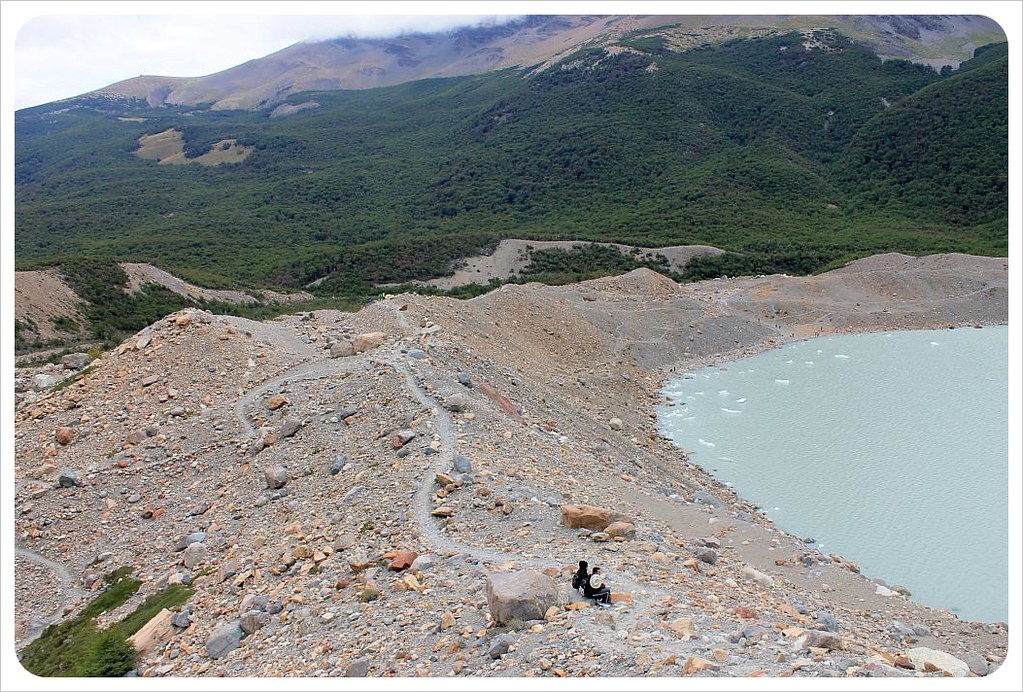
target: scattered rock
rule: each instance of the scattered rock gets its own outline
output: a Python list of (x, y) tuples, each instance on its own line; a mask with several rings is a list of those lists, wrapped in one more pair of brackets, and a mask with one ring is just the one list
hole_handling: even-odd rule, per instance
[(69, 427), (61, 426), (56, 429), (55, 434), (55, 439), (60, 445), (65, 446), (69, 444), (75, 437), (75, 430)]
[(907, 652), (917, 671), (928, 672), (941, 672), (956, 677), (967, 677), (970, 673), (970, 667), (963, 661), (945, 652), (925, 647), (914, 647)]
[(509, 651), (511, 645), (515, 642), (515, 638), (511, 635), (507, 633), (502, 633), (493, 639), (490, 644), (487, 651), (488, 656), (492, 659), (498, 659)]
[(282, 424), (280, 431), (280, 437), (285, 438), (289, 438), (293, 436), (303, 427), (301, 421), (294, 417), (289, 416)]
[(461, 412), (467, 409), (468, 403), (468, 399), (465, 394), (459, 392), (447, 396), (443, 401), (443, 407), (447, 410), (453, 412)]
[(238, 646), (244, 634), (242, 629), (238, 620), (223, 623), (215, 628), (209, 636), (206, 643), (206, 653), (210, 658), (217, 659), (224, 657)]
[(207, 559), (209, 550), (203, 542), (195, 542), (188, 545), (182, 552), (182, 559), (186, 568), (190, 570)]
[(356, 354), (365, 352), (381, 346), (385, 342), (387, 335), (382, 332), (371, 332), (369, 333), (361, 334), (355, 337), (352, 342), (353, 349)]
[(365, 677), (368, 675), (371, 665), (371, 661), (367, 658), (359, 658), (352, 662), (345, 668), (343, 676), (346, 677)]
[(58, 473), (57, 482), (60, 487), (68, 488), (81, 485), (77, 473), (73, 470), (64, 470)]
[(92, 356), (86, 353), (73, 353), (71, 354), (67, 354), (61, 357), (61, 362), (63, 366), (71, 370), (80, 371), (89, 365), (93, 360)]
[(267, 489), (278, 489), (284, 487), (287, 483), (289, 479), (289, 475), (287, 469), (279, 465), (268, 468), (264, 472)]
[(403, 550), (397, 552), (391, 560), (389, 567), (395, 571), (401, 571), (407, 569), (412, 566), (418, 555), (415, 551)]
[(502, 624), (516, 618), (521, 620), (542, 619), (548, 608), (557, 604), (557, 584), (549, 577), (539, 572), (528, 570), (492, 573), (487, 576), (486, 593), (491, 615), (496, 623)]
[(633, 519), (619, 512), (591, 505), (581, 504), (563, 504), (561, 508), (561, 523), (569, 528), (584, 528), (594, 531), (602, 531), (614, 522), (623, 522), (632, 523)]
[(275, 395), (268, 400), (267, 405), (270, 410), (275, 411), (286, 405), (290, 403), (287, 398), (279, 394)]

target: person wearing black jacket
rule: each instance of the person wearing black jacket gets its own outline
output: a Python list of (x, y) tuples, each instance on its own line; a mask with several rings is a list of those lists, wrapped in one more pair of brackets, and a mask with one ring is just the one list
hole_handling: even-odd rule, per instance
[(584, 560), (579, 560), (579, 567), (577, 571), (573, 576), (572, 583), (572, 587), (578, 590), (583, 589), (588, 582), (590, 575), (588, 569), (588, 563)]

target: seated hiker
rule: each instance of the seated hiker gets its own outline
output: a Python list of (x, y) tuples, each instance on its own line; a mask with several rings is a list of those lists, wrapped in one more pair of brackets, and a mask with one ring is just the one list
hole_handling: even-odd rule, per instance
[(574, 573), (572, 580), (572, 587), (578, 590), (582, 590), (588, 582), (590, 575), (588, 569), (588, 563), (584, 560), (579, 560), (579, 567), (576, 573)]
[(610, 604), (610, 589), (606, 586), (604, 578), (600, 571), (600, 567), (594, 567), (589, 579), (584, 586), (584, 595), (595, 600), (599, 604)]

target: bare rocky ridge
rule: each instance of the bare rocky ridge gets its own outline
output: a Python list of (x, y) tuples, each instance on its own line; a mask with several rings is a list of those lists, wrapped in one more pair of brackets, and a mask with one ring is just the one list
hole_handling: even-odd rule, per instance
[[(569, 251), (575, 246), (588, 244), (580, 241), (538, 241), (514, 239), (507, 239), (501, 241), (491, 254), (466, 257), (450, 276), (433, 279), (421, 283), (445, 290), (474, 283), (485, 285), (493, 280), (505, 281), (520, 274), (529, 263), (531, 252), (537, 250), (559, 249)], [(602, 246), (612, 247), (623, 253), (638, 252), (641, 259), (655, 259), (658, 254), (668, 259), (670, 270), (682, 272), (691, 258), (698, 256), (723, 254), (722, 250), (708, 246), (694, 245), (657, 248), (645, 248), (613, 243), (595, 243)]]
[[(196, 592), (170, 628), (157, 626), (137, 669), (145, 676), (900, 676), (983, 675), (995, 670), (1007, 654), (1007, 624), (966, 622), (869, 580), (842, 556), (817, 554), (695, 466), (657, 433), (654, 417), (660, 383), (673, 369), (715, 363), (820, 333), (1003, 324), (1007, 322), (1007, 260), (954, 255), (919, 258), (884, 254), (818, 277), (751, 277), (679, 285), (649, 270), (570, 286), (510, 285), (469, 301), (406, 294), (377, 301), (356, 314), (322, 311), (259, 323), (189, 309), (166, 317), (104, 356), (79, 382), (25, 403), (15, 413), (16, 634), (19, 648), (38, 630), (39, 613), (73, 614), (83, 606), (99, 575), (129, 563), (145, 585), (117, 618), (167, 583), (191, 582)], [(493, 618), (491, 573), (552, 577), (558, 593), (541, 618), (498, 624)], [(568, 587), (579, 558), (606, 569), (617, 603), (595, 607)], [(570, 529), (561, 522), (565, 506), (582, 504), (608, 508), (632, 519), (632, 529)]]

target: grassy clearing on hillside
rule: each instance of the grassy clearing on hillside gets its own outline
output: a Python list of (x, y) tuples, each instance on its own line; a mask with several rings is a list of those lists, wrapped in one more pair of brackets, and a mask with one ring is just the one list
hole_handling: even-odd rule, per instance
[(139, 589), (141, 582), (130, 577), (131, 567), (122, 567), (105, 576), (108, 587), (76, 616), (68, 621), (48, 626), (41, 636), (21, 650), (21, 664), (31, 673), (44, 677), (122, 676), (134, 667), (135, 650), (126, 640), (164, 608), (175, 609), (186, 602), (194, 590), (191, 586), (174, 585), (151, 595), (127, 617), (102, 631), (96, 625), (97, 616), (114, 610), (129, 600)]

